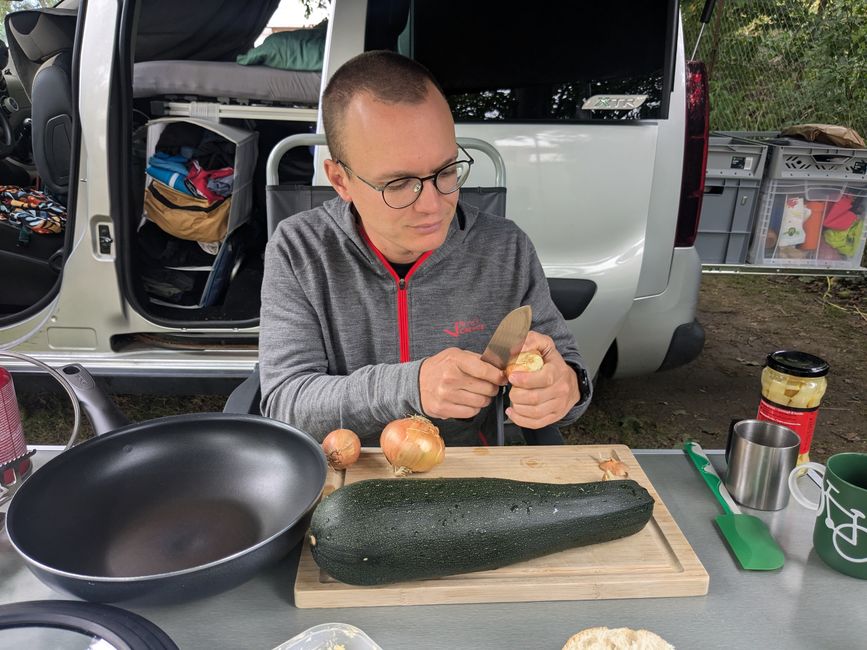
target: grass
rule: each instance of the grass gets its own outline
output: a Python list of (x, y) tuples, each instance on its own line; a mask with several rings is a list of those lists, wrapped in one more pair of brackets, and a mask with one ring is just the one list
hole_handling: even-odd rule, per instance
[[(66, 393), (44, 393), (22, 392), (18, 396), (19, 408), (22, 419), (22, 424), (28, 444), (51, 445), (65, 445), (70, 436), (73, 424), (73, 411)], [(222, 411), (226, 397), (217, 395), (169, 396), (154, 395), (114, 395), (112, 399), (124, 415), (134, 422), (144, 421), (168, 415)], [(86, 417), (82, 414), (82, 419), (79, 441), (94, 436), (94, 431)]]

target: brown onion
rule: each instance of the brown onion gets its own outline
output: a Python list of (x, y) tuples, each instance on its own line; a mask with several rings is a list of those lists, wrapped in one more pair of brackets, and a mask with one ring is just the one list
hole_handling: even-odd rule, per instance
[(394, 469), (395, 476), (404, 476), (413, 472), (426, 472), (440, 464), (444, 460), (445, 445), (439, 434), (439, 429), (428, 419), (418, 414), (408, 417), (392, 421), (383, 429), (380, 439), (380, 445), (385, 456)]
[(361, 444), (359, 437), (352, 431), (348, 429), (338, 429), (329, 433), (322, 442), (322, 447), (330, 467), (336, 470), (343, 470), (355, 463), (360, 456)]
[(544, 362), (542, 357), (537, 351), (526, 351), (520, 353), (517, 358), (506, 367), (505, 372), (507, 377), (513, 372), (535, 372), (542, 369)]

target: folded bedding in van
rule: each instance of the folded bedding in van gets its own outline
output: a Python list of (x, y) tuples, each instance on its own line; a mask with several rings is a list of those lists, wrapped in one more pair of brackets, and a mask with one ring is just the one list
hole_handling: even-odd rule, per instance
[(282, 70), (264, 66), (247, 66), (232, 62), (172, 60), (166, 61), (149, 61), (134, 63), (134, 98), (172, 95), (259, 101), (307, 105), (318, 105), (321, 73), (314, 71), (296, 71)]
[(236, 57), (236, 62), (243, 65), (262, 65), (283, 70), (304, 71), (320, 71), (323, 65), (327, 26), (325, 21), (313, 28), (276, 32), (265, 38), (263, 43), (247, 52)]

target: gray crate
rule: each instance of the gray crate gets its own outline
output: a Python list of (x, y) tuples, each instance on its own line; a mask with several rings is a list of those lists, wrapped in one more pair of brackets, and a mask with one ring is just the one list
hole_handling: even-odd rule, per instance
[(699, 228), (695, 246), (703, 263), (717, 263), (740, 264), (745, 262), (748, 251), (755, 218), (758, 195), (765, 168), (767, 149), (765, 144), (746, 140), (726, 134), (712, 134), (709, 140), (709, 146), (705, 185)]
[(713, 131), (709, 134), (712, 136), (726, 136), (743, 140), (747, 140), (764, 142), (770, 139), (774, 139), (780, 135), (780, 131)]
[(723, 134), (713, 133), (709, 138), (708, 157), (706, 167), (706, 178), (734, 178), (761, 179), (764, 172), (768, 147), (765, 144)]
[(745, 262), (754, 223), (760, 181), (746, 179), (718, 179), (708, 178), (705, 182), (705, 188), (698, 234), (695, 245), (702, 263), (716, 263), (739, 264)]
[(855, 149), (839, 147), (789, 138), (776, 138), (769, 143), (770, 163), (766, 177), (769, 181), (787, 179), (805, 179), (818, 182), (829, 181), (850, 181), (867, 183), (867, 149)]
[(717, 136), (729, 137), (740, 141), (766, 145), (768, 149), (768, 164), (764, 177), (767, 183), (777, 180), (790, 179), (806, 179), (820, 182), (829, 180), (867, 182), (867, 149), (853, 149), (818, 143), (782, 136), (778, 132), (768, 131), (721, 131), (712, 133), (710, 137)]

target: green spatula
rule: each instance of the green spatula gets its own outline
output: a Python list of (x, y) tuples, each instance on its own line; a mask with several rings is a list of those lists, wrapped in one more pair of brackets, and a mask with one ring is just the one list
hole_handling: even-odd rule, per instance
[(783, 567), (785, 559), (784, 553), (772, 536), (765, 522), (755, 516), (743, 514), (728, 492), (700, 445), (695, 442), (686, 442), (683, 449), (693, 462), (701, 475), (722, 506), (726, 514), (718, 516), (714, 519), (729, 547), (742, 567), (748, 570), (774, 570)]

